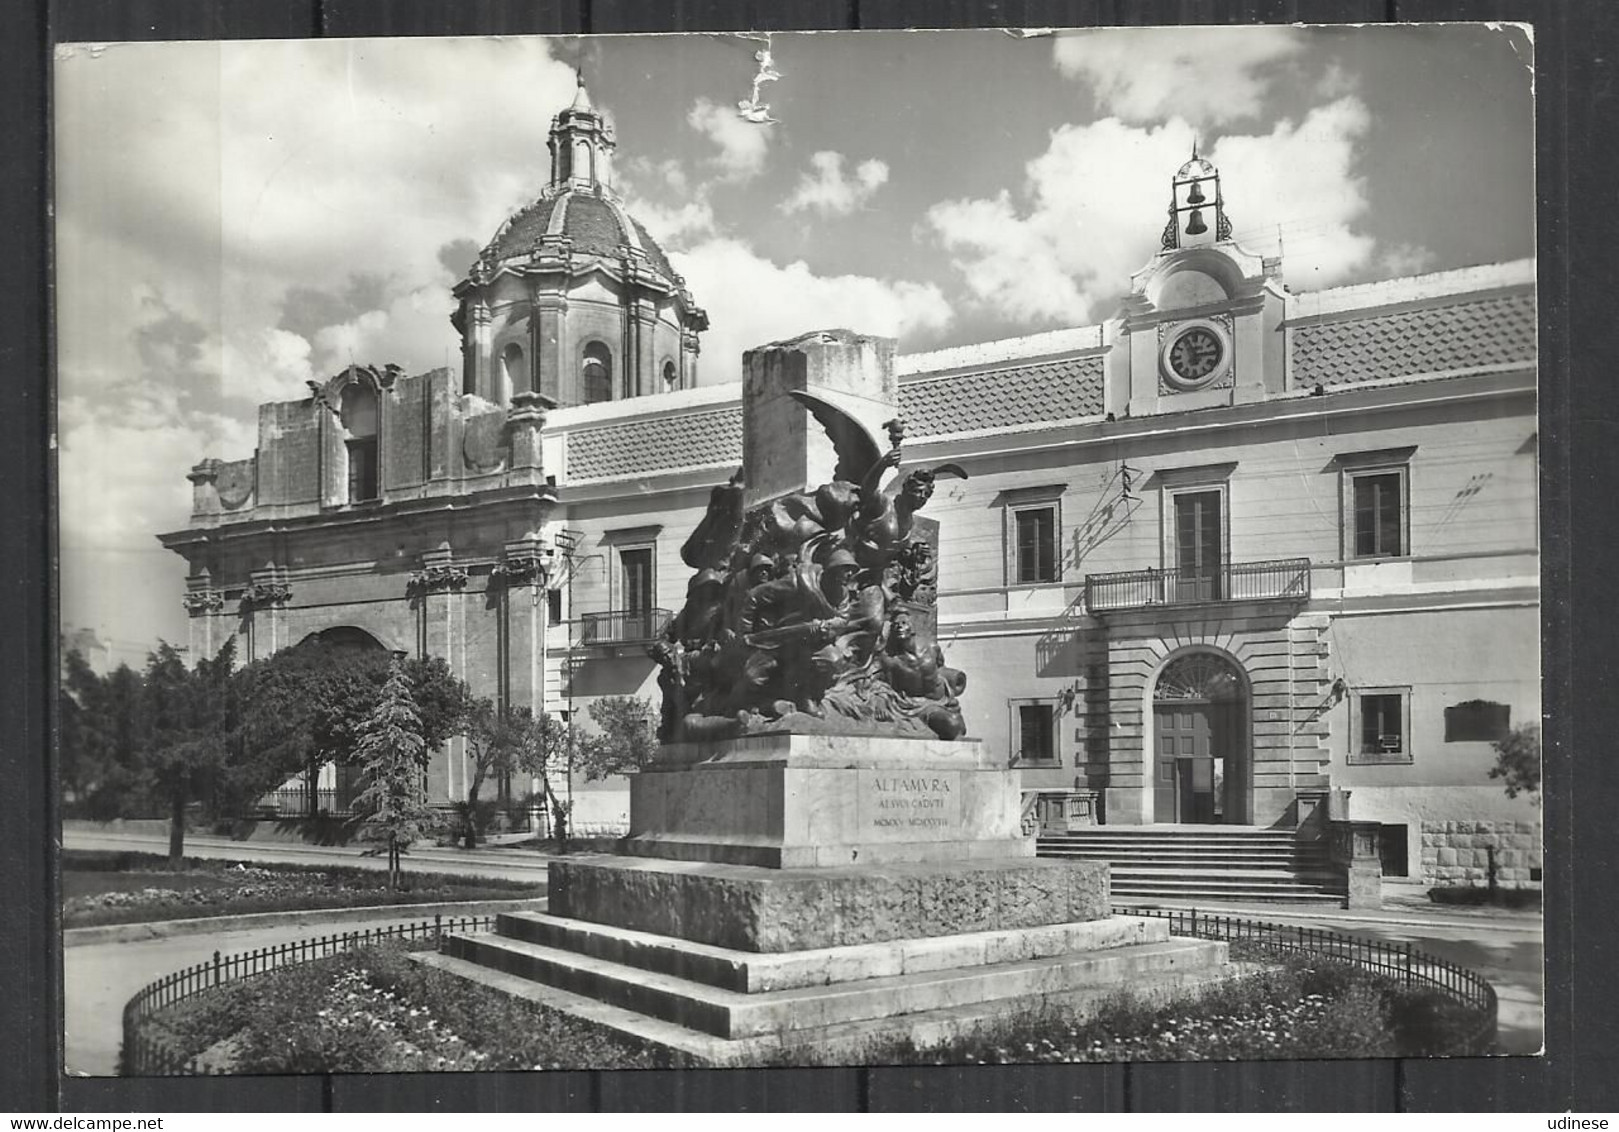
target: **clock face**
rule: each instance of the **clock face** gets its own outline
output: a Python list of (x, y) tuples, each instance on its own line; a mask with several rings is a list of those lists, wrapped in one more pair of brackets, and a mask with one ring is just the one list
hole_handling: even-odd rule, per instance
[(1203, 327), (1195, 327), (1186, 331), (1178, 337), (1170, 348), (1167, 359), (1170, 368), (1181, 380), (1191, 382), (1208, 377), (1220, 364), (1224, 349), (1221, 339), (1212, 331)]

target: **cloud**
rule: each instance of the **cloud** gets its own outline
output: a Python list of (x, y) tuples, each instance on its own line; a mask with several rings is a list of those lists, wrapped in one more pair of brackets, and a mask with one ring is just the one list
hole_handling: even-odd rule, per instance
[(780, 206), (782, 212), (790, 214), (805, 210), (814, 210), (825, 216), (845, 216), (862, 205), (889, 179), (889, 166), (881, 160), (874, 158), (862, 162), (855, 170), (852, 178), (846, 177), (843, 172), (844, 156), (837, 151), (819, 151), (811, 157), (812, 172), (803, 174), (793, 194)]
[(190, 515), (191, 489), (185, 473), (206, 455), (240, 458), (253, 453), (257, 427), (232, 416), (185, 410), (176, 398), (148, 392), (112, 406), (79, 396), (65, 397), (59, 404), (59, 517), (63, 547), (149, 549), (154, 533), (184, 528)]
[(1381, 273), (1387, 277), (1397, 277), (1421, 274), (1431, 269), (1437, 260), (1435, 254), (1427, 248), (1411, 243), (1401, 243), (1382, 249), (1377, 258), (1377, 265)]
[(447, 288), (429, 284), (393, 298), (384, 308), (369, 310), (347, 320), (325, 326), (314, 335), (311, 344), (312, 364), (318, 376), (331, 376), (350, 364), (398, 364), (408, 374), (451, 365), (460, 355), (460, 340), (448, 317), (454, 303)]
[(1134, 124), (1178, 117), (1196, 126), (1222, 125), (1253, 117), (1259, 112), (1277, 72), (1304, 49), (1304, 37), (1296, 29), (1283, 27), (1103, 29), (1062, 33), (1054, 39), (1054, 60), (1061, 73), (1089, 85), (1102, 112)]
[(712, 315), (713, 327), (703, 335), (699, 369), (702, 385), (741, 379), (741, 356), (746, 349), (816, 329), (844, 327), (861, 332), (904, 338), (942, 330), (953, 318), (952, 308), (937, 285), (859, 275), (818, 276), (803, 260), (780, 265), (760, 255), (745, 241), (719, 236), (675, 257), (677, 267), (686, 277), (693, 292)]
[[(1156, 252), (1172, 174), (1185, 159), (1191, 126), (1180, 118), (1150, 129), (1110, 118), (1086, 125), (1066, 125), (1053, 132), (1047, 150), (1027, 164), (1024, 190), (1019, 199), (1004, 189), (996, 198), (942, 201), (928, 210), (925, 225), (947, 250), (977, 305), (1024, 326), (1084, 323), (1111, 312), (1102, 305), (1119, 298), (1125, 281)], [(1223, 192), (1237, 239), (1255, 251), (1273, 252), (1278, 232), (1284, 235), (1288, 279), (1319, 287), (1342, 279), (1369, 263), (1374, 241), (1354, 229), (1367, 208), (1365, 185), (1354, 173), (1355, 147), (1370, 125), (1365, 107), (1353, 97), (1313, 109), (1301, 122), (1281, 121), (1268, 134), (1223, 136), (1209, 154), (1221, 171)]]
[(715, 213), (705, 190), (677, 205), (665, 205), (639, 197), (628, 197), (626, 205), (632, 216), (642, 224), (657, 243), (669, 251), (689, 246), (696, 240), (708, 237), (717, 230)]
[(445, 270), (458, 281), (466, 275), (481, 252), (482, 246), (478, 241), (464, 238), (449, 241), (440, 247), (437, 254), (438, 261)]
[(732, 108), (719, 105), (706, 98), (699, 98), (689, 112), (687, 120), (690, 127), (707, 137), (719, 150), (712, 159), (723, 180), (745, 184), (763, 171), (767, 159), (772, 126), (746, 122)]
[(327, 290), (311, 286), (294, 285), (285, 292), (281, 302), (280, 328), (308, 338), (324, 327), (339, 323), (385, 306), (393, 289), (387, 277), (367, 272), (354, 272), (340, 289)]

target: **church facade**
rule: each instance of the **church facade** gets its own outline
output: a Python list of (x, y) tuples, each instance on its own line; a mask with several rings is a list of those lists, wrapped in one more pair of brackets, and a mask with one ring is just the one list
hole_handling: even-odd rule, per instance
[[(1537, 811), (1488, 778), (1497, 737), (1539, 717), (1535, 302), (1532, 260), (1311, 292), (1289, 290), (1280, 260), (1251, 255), (1232, 241), (1217, 169), (1195, 156), (1172, 177), (1161, 251), (1134, 277), (1117, 316), (1098, 324), (896, 359), (907, 462), (961, 464), (969, 479), (941, 481), (925, 513), (940, 523), (939, 643), (969, 681), (961, 703), (969, 734), (1023, 769), (1026, 828), (1171, 824), (1290, 827), (1330, 805), (1384, 830), (1384, 872), (1444, 882), (1481, 879), (1462, 849), (1491, 837), (1510, 882), (1538, 880)], [(211, 654), (233, 633), (250, 659), (321, 633), (445, 659), (481, 696), (579, 719), (598, 696), (659, 694), (647, 647), (683, 602), (689, 574), (678, 549), (742, 458), (742, 385), (695, 382), (704, 312), (611, 187), (612, 131), (582, 94), (553, 124), (551, 181), (538, 200), (505, 224), (455, 292), (463, 369), (415, 375), (352, 366), (299, 401), (262, 406), (258, 452), (246, 459), (196, 465), (192, 524), (162, 541), (187, 559), (193, 650)], [(628, 791), (612, 785), (577, 793), (580, 828), (622, 823)], [(461, 799), (468, 769), (453, 743), (429, 774), (434, 802)]]

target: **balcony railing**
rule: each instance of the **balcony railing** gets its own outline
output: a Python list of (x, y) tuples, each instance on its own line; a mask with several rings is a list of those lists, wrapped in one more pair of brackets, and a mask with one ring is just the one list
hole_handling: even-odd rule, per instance
[(1224, 563), (1216, 568), (1199, 570), (1185, 569), (1147, 570), (1087, 575), (1085, 583), (1085, 598), (1088, 611), (1098, 613), (1158, 606), (1178, 606), (1228, 602), (1281, 600), (1305, 602), (1311, 595), (1311, 560), (1300, 558), (1249, 563)]
[(582, 614), (581, 618), (579, 644), (584, 645), (617, 645), (650, 642), (661, 634), (673, 615), (669, 610), (655, 609), (621, 610)]

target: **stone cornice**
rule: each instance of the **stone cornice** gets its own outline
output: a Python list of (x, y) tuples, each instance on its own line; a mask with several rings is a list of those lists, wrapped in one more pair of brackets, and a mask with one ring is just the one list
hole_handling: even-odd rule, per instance
[(182, 603), (190, 615), (195, 616), (222, 611), (224, 604), (224, 595), (222, 591), (211, 589), (188, 591), (182, 598)]
[(503, 580), (507, 586), (536, 585), (543, 584), (548, 576), (550, 565), (549, 557), (540, 553), (524, 553), (509, 556), (493, 568), (492, 575)]
[(241, 600), (244, 610), (283, 605), (290, 599), (291, 593), (290, 587), (284, 583), (274, 582), (255, 582), (248, 586), (242, 595)]
[(468, 570), (464, 567), (445, 564), (433, 564), (425, 567), (411, 576), (407, 584), (407, 592), (411, 594), (422, 594), (446, 591), (459, 591), (465, 588), (468, 578)]

